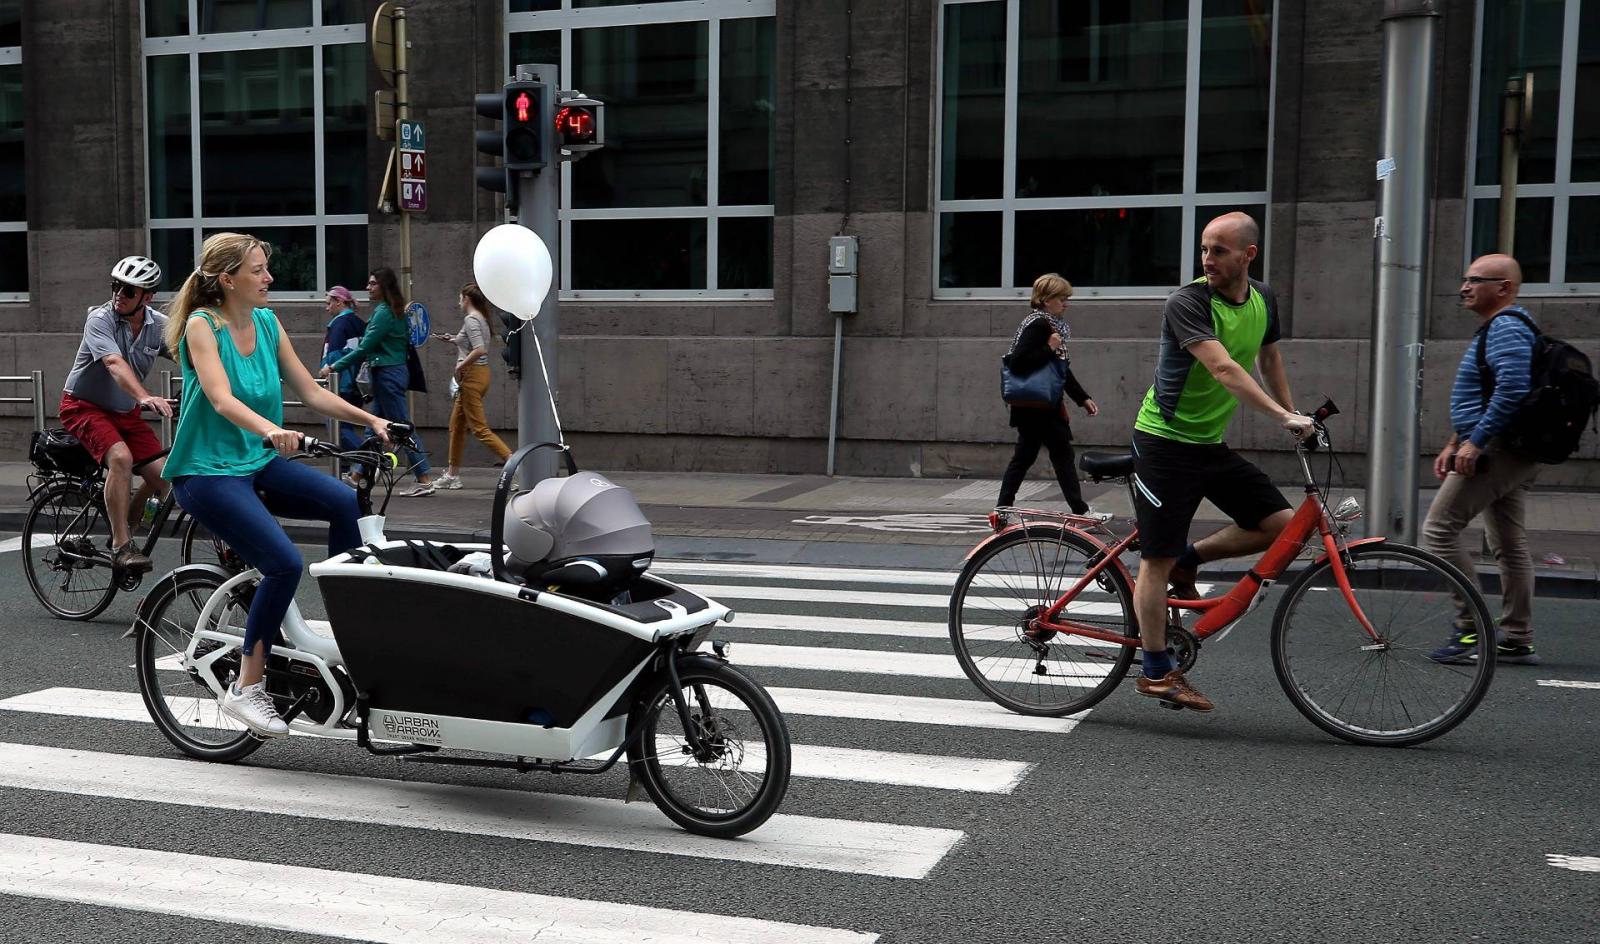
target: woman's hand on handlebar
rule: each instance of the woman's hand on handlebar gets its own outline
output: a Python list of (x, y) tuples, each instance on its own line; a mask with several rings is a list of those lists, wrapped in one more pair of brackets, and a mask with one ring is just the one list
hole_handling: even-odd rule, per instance
[(275, 449), (280, 456), (288, 457), (300, 451), (304, 442), (304, 434), (295, 431), (275, 428), (263, 436), (263, 445)]
[(368, 424), (378, 438), (383, 442), (385, 446), (391, 448), (395, 445), (389, 429), (390, 424), (388, 420), (373, 416)]

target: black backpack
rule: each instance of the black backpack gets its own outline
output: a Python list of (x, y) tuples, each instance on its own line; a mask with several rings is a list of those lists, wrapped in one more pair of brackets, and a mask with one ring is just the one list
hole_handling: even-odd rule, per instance
[[(1502, 435), (1512, 448), (1543, 464), (1557, 464), (1565, 461), (1576, 450), (1585, 427), (1592, 425), (1600, 399), (1600, 382), (1596, 381), (1590, 360), (1572, 345), (1543, 333), (1532, 320), (1518, 312), (1504, 312), (1523, 321), (1535, 334), (1530, 366), (1530, 388)], [(1486, 357), (1487, 323), (1479, 329), (1476, 353), (1480, 375), (1488, 379), (1483, 394), (1483, 402), (1486, 408), (1492, 394), (1494, 378)]]

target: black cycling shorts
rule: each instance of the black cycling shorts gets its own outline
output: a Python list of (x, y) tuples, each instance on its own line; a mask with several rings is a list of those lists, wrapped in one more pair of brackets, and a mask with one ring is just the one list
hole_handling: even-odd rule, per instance
[(1142, 558), (1167, 558), (1180, 556), (1189, 542), (1188, 531), (1202, 498), (1210, 501), (1242, 528), (1254, 531), (1265, 518), (1292, 506), (1264, 473), (1225, 444), (1190, 444), (1135, 431), (1132, 440), (1135, 463), (1135, 507)]

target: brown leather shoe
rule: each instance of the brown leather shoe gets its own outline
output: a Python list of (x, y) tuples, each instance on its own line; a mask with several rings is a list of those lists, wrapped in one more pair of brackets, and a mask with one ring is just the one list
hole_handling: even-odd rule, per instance
[(1169, 575), (1169, 597), (1175, 599), (1195, 600), (1203, 598), (1196, 585), (1197, 570), (1174, 566)]
[(153, 567), (153, 561), (149, 557), (137, 550), (131, 540), (116, 549), (113, 555), (113, 562), (115, 567), (129, 573), (145, 574), (151, 571)]
[(1181, 707), (1201, 712), (1208, 712), (1214, 709), (1214, 704), (1191, 685), (1179, 670), (1174, 669), (1161, 679), (1154, 680), (1141, 676), (1136, 683), (1136, 689), (1139, 694), (1159, 699)]

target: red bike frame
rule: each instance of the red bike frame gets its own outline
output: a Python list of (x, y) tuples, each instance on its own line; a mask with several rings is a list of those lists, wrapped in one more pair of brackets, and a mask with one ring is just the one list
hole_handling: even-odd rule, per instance
[[(1355, 598), (1331, 518), (1316, 487), (1308, 483), (1305, 498), (1292, 519), (1259, 560), (1225, 595), (1194, 600), (1170, 598), (1166, 602), (1171, 609), (1199, 611), (1203, 614), (1192, 629), (1196, 638), (1202, 640), (1223, 631), (1251, 610), (1261, 590), (1278, 579), (1315, 536), (1319, 534), (1325, 554), (1317, 560), (1329, 560), (1339, 590), (1356, 619), (1375, 644), (1382, 642)], [(1050, 631), (1091, 638), (1128, 647), (1138, 647), (1139, 639), (1060, 618), (1062, 611), (1108, 567), (1118, 567), (1132, 588), (1135, 580), (1120, 557), (1139, 538), (1137, 529), (1111, 546), (1075, 524), (1091, 524), (1092, 519), (1041, 513), (1066, 522), (1067, 526), (1101, 548), (1098, 559), (1051, 607), (1029, 622), (1030, 635), (1035, 629), (1042, 635)], [(1025, 521), (1003, 528), (990, 541), (1019, 528), (1030, 527)], [(1383, 542), (1382, 537), (1350, 542), (1346, 546)]]

